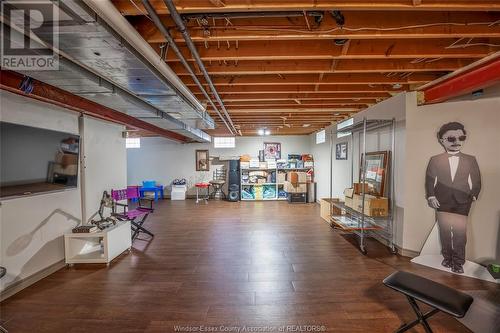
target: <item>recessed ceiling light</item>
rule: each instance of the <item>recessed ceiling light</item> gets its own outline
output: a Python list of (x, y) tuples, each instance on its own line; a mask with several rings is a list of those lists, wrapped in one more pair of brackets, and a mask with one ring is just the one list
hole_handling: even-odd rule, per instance
[(396, 83), (392, 85), (393, 89), (398, 89), (402, 88), (402, 85), (400, 83)]
[(264, 135), (265, 131), (264, 133), (264, 129), (259, 129), (257, 133), (259, 134), (257, 135)]
[(264, 133), (266, 134), (264, 135), (270, 135), (271, 133), (269, 129), (266, 129)]
[(303, 124), (302, 127), (309, 127), (312, 125), (310, 124)]

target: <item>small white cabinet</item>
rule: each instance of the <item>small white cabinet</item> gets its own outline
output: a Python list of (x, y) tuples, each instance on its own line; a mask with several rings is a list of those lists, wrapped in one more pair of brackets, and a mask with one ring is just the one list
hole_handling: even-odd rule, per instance
[(125, 251), (131, 249), (131, 225), (129, 221), (122, 221), (113, 226), (99, 232), (87, 233), (69, 233), (64, 235), (65, 245), (65, 258), (66, 264), (85, 263), (104, 263), (109, 264), (112, 260)]

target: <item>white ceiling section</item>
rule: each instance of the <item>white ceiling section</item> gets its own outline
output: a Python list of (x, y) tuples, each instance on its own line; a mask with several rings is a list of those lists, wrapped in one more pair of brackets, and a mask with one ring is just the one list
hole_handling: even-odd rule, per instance
[[(84, 1), (71, 1), (58, 2), (60, 10), (65, 13), (59, 17), (69, 17), (73, 19), (61, 21), (59, 27), (59, 44), (58, 51), (61, 56), (59, 71), (25, 71), (21, 73), (111, 108), (155, 125), (184, 135), (195, 141), (204, 142), (211, 140), (210, 136), (202, 130), (214, 128), (214, 121), (195, 97), (152, 49), (151, 52), (157, 59), (139, 48), (136, 40), (132, 39), (133, 45), (125, 38), (122, 26), (120, 33), (116, 31), (83, 2)], [(43, 41), (47, 40), (43, 33), (38, 33), (36, 37)], [(145, 46), (152, 48), (139, 36), (138, 36)], [(116, 16), (128, 23), (118, 12)], [(2, 23), (6, 23), (9, 19), (2, 17)], [(3, 38), (9, 38), (8, 33), (4, 32)], [(130, 31), (137, 32), (130, 26)], [(108, 0), (98, 0), (104, 2)]]

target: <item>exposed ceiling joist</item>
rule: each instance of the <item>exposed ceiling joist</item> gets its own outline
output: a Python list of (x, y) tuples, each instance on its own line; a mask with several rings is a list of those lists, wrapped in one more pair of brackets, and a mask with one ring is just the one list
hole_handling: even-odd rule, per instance
[[(313, 73), (332, 72), (332, 60), (270, 60), (268, 61), (240, 61), (236, 64), (224, 64), (220, 65), (214, 62), (206, 65), (207, 72), (212, 75), (226, 75), (282, 74), (305, 73)], [(473, 59), (441, 59), (434, 61), (423, 61), (414, 63), (408, 60), (390, 60), (392, 61), (370, 59), (372, 60), (339, 60), (334, 69), (335, 73), (374, 73), (389, 72), (393, 73), (410, 72), (421, 72), (452, 71), (471, 63)], [(184, 76), (190, 75), (180, 63), (174, 63), (169, 66), (179, 75)]]
[[(336, 46), (332, 40), (315, 41), (309, 40), (298, 43), (287, 41), (248, 41), (240, 42), (237, 49), (234, 44), (229, 48), (225, 47), (221, 48), (214, 46), (199, 48), (201, 58), (205, 61), (238, 60), (286, 60), (295, 59), (300, 60), (323, 59), (404, 59), (427, 58), (481, 58), (493, 52), (495, 48), (487, 45), (500, 44), (500, 37), (498, 40), (488, 39), (475, 40), (473, 45), (466, 47), (450, 47), (457, 39), (437, 39), (426, 42), (422, 40), (373, 40), (357, 40), (347, 41), (344, 46)], [(184, 46), (180, 48), (186, 59), (193, 61), (188, 49)], [(180, 60), (172, 53), (168, 53), (167, 62), (175, 62)], [(154, 44), (159, 53), (161, 44)]]
[[(213, 77), (213, 81), (216, 86), (233, 86), (256, 85), (299, 85), (304, 84), (335, 85), (339, 84), (343, 85), (376, 84), (420, 84), (429, 82), (435, 80), (447, 72), (438, 72), (434, 73), (422, 72), (420, 73), (413, 73), (407, 76), (403, 75), (393, 75), (389, 76), (381, 73), (353, 73), (349, 74), (343, 73), (319, 73), (322, 78), (320, 81), (317, 74), (285, 74), (278, 76), (274, 74), (236, 75), (228, 75), (224, 76), (220, 75)], [(196, 85), (189, 77), (182, 77), (183, 82), (190, 88)]]
[[(297, 1), (267, 0), (259, 1), (237, 0), (227, 1), (207, 0), (180, 0), (175, 2), (179, 13), (199, 13), (224, 12), (253, 11), (287, 11), (320, 10), (356, 10), (360, 11), (367, 10), (377, 10), (396, 11), (407, 10), (411, 8), (426, 11), (441, 11), (445, 10), (464, 11), (473, 11), (500, 10), (500, 3), (495, 0), (478, 0), (474, 1), (452, 0), (435, 0), (422, 2), (421, 0), (376, 0), (372, 1), (354, 0), (347, 0), (341, 1), (337, 0), (317, 1), (309, 1), (305, 0)], [(144, 9), (140, 3), (133, 4), (130, 0), (112, 0), (116, 7), (125, 15), (143, 15)], [(151, 2), (159, 14), (168, 14), (168, 10), (162, 0), (151, 0)], [(224, 4), (223, 8), (218, 5), (213, 6), (215, 2)]]
[[(493, 12), (416, 12), (412, 11), (400, 12), (395, 15), (388, 16), (376, 11), (370, 12), (344, 12), (346, 26), (340, 27), (330, 15), (325, 15), (320, 27), (311, 31), (304, 27), (303, 18), (299, 17), (286, 18), (232, 19), (232, 26), (227, 26), (224, 20), (215, 20), (215, 25), (204, 26), (190, 25), (190, 31), (193, 41), (201, 43), (205, 41), (230, 41), (289, 40), (352, 39), (404, 39), (453, 38), (500, 38), (499, 19), (499, 13)], [(135, 26), (149, 43), (161, 43), (166, 41), (163, 35), (156, 30), (152, 22), (145, 18), (139, 18), (134, 21)], [(172, 33), (176, 41), (182, 42), (182, 36), (178, 33)], [(164, 21), (167, 26), (174, 26), (170, 19), (165, 17)]]
[[(407, 85), (403, 85), (399, 88), (395, 89), (390, 85), (372, 85), (374, 86), (366, 85), (320, 85), (318, 90), (315, 90), (315, 85), (295, 85), (273, 86), (265, 86), (257, 85), (253, 86), (247, 85), (249, 86), (226, 86), (220, 89), (219, 88), (221, 95), (234, 94), (264, 94), (287, 93), (326, 93), (330, 94), (341, 93), (363, 93), (367, 92), (378, 93), (384, 93), (391, 92), (395, 93), (404, 91), (409, 88)], [(193, 87), (193, 91), (197, 96), (202, 93)]]

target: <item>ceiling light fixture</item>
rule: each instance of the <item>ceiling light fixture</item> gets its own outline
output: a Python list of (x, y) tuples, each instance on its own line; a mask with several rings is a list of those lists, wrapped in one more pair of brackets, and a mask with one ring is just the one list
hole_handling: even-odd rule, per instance
[(402, 85), (400, 83), (397, 83), (393, 84), (392, 88), (394, 89), (398, 89), (402, 88)]
[(312, 125), (310, 124), (303, 124), (302, 127), (309, 127)]
[(260, 136), (264, 135), (265, 131), (264, 133), (264, 129), (258, 129), (258, 133), (257, 131), (258, 135), (262, 135)]
[(265, 135), (270, 135), (271, 133), (269, 129), (266, 129), (264, 132)]

